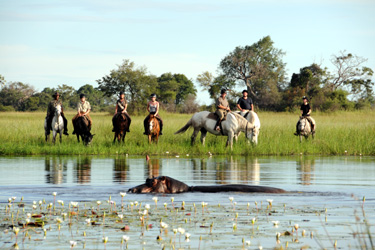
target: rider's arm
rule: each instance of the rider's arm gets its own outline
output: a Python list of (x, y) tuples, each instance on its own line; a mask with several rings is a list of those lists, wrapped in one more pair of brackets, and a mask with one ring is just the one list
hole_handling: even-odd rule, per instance
[(127, 112), (127, 108), (128, 104), (126, 102), (125, 105), (123, 112), (125, 112), (123, 113)]
[(150, 112), (149, 103), (148, 101), (147, 106), (147, 111)]
[(116, 104), (115, 113), (116, 115), (118, 111), (118, 104)]
[(244, 110), (239, 106), (241, 105), (237, 104), (238, 109), (242, 112)]
[(230, 108), (229, 107), (225, 107), (221, 105), (216, 106), (220, 109), (224, 109), (225, 110), (230, 111)]
[(252, 103), (251, 106), (251, 110), (254, 111), (254, 107)]
[(159, 102), (157, 102), (157, 104), (155, 116), (158, 114), (159, 110)]

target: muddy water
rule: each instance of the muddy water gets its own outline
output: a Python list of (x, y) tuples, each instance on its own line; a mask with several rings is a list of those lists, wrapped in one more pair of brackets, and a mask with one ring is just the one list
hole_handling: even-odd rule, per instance
[[(288, 240), (290, 249), (298, 249), (307, 245), (313, 248), (319, 246), (318, 242), (329, 248), (335, 239), (343, 249), (357, 249), (359, 240), (353, 238), (352, 230), (356, 227), (355, 216), (361, 209), (362, 203), (352, 197), (365, 198), (365, 208), (367, 219), (375, 224), (375, 157), (369, 157), (232, 157), (214, 157), (188, 158), (178, 157), (153, 158), (148, 162), (142, 157), (66, 157), (49, 156), (45, 157), (0, 157), (0, 202), (5, 204), (10, 196), (24, 197), (25, 203), (45, 199), (53, 199), (52, 192), (58, 192), (58, 198), (66, 201), (94, 202), (98, 200), (107, 200), (109, 195), (119, 204), (122, 198), (117, 194), (143, 182), (149, 176), (167, 175), (191, 185), (227, 184), (232, 183), (271, 186), (285, 189), (290, 192), (281, 195), (275, 194), (218, 193), (214, 194), (189, 193), (170, 195), (158, 195), (160, 204), (169, 202), (172, 195), (177, 203), (184, 201), (188, 204), (206, 202), (215, 207), (219, 204), (226, 206), (226, 210), (211, 208), (211, 212), (219, 217), (228, 216), (228, 208), (233, 207), (227, 197), (232, 196), (237, 203), (238, 211), (246, 212), (246, 203), (251, 204), (251, 209), (255, 208), (255, 201), (263, 211), (267, 205), (266, 199), (273, 199), (273, 206), (277, 212), (263, 218), (263, 227), (259, 217), (258, 234), (248, 235), (252, 243), (249, 249), (257, 249), (260, 244), (265, 249), (275, 247), (275, 233), (290, 230), (295, 223), (308, 232), (314, 232), (320, 238), (300, 238), (298, 242), (293, 238), (284, 239), (281, 243), (285, 245)], [(195, 235), (189, 243), (184, 243), (182, 248), (201, 249), (209, 248), (236, 249), (241, 248), (243, 235), (230, 229), (217, 230), (219, 237), (207, 239), (199, 244), (199, 236)], [(154, 195), (127, 194), (127, 201), (141, 201), (152, 204)], [(280, 220), (280, 229), (272, 227), (271, 220)], [(37, 246), (48, 249), (51, 242)], [(129, 244), (129, 248), (139, 249), (139, 245)], [(247, 225), (250, 221), (243, 219), (239, 224)], [(149, 249), (161, 246), (150, 244)], [(200, 229), (195, 227), (197, 234)], [(136, 233), (133, 237), (140, 238)], [(370, 227), (374, 233), (375, 228)], [(107, 244), (107, 249), (112, 247)]]

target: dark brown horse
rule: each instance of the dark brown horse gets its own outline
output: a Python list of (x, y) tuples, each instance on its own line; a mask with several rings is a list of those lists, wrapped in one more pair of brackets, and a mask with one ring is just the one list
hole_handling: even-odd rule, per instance
[(129, 121), (125, 114), (121, 113), (123, 114), (118, 114), (115, 118), (114, 123), (114, 127), (115, 133), (113, 143), (115, 143), (117, 137), (118, 142), (124, 142), (125, 137), (127, 132), (129, 128)]
[(150, 114), (148, 122), (149, 126), (149, 131), (148, 138), (150, 145), (152, 142), (156, 142), (156, 144), (158, 143), (158, 139), (160, 131), (160, 125), (158, 120), (154, 114)]

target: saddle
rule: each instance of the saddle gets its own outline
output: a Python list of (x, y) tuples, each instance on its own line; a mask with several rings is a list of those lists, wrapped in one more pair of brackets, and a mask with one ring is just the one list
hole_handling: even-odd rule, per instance
[[(218, 115), (215, 113), (214, 112), (210, 112), (207, 117), (209, 119), (211, 119), (217, 121), (218, 119)], [(227, 120), (226, 119), (226, 114), (222, 120), (223, 121)]]

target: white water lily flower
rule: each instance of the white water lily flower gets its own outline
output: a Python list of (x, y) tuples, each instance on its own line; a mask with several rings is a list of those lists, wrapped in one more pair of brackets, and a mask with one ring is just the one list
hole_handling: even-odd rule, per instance
[(122, 220), (124, 216), (122, 215), (124, 214), (118, 214), (118, 217)]
[(126, 195), (126, 193), (124, 192), (120, 192), (121, 197), (127, 196)]
[(39, 205), (43, 205), (41, 204), (43, 203), (40, 199), (39, 204)]
[(70, 244), (71, 248), (75, 247), (77, 244), (77, 242), (75, 241), (70, 241)]
[(174, 197), (171, 197), (171, 201), (173, 204), (174, 200)]
[(177, 229), (173, 229), (173, 233), (176, 234), (177, 234), (178, 230)]
[(104, 243), (107, 243), (108, 241), (108, 237), (103, 237), (102, 239)]
[(18, 227), (13, 227), (13, 231), (17, 236), (20, 230), (20, 228)]
[(270, 203), (268, 204), (272, 206), (273, 199), (267, 199), (267, 202)]
[(249, 240), (244, 242), (246, 243), (245, 244), (248, 246), (252, 245), (251, 244), (251, 241)]
[(131, 238), (129, 236), (125, 235), (122, 236), (122, 237), (125, 242), (126, 242)]
[(160, 222), (160, 225), (163, 229), (168, 228), (168, 224), (164, 222)]
[(272, 222), (274, 226), (278, 226), (279, 225), (279, 221), (272, 221)]
[(63, 200), (57, 200), (58, 205), (59, 204), (63, 204), (64, 203)]
[(31, 213), (28, 213), (26, 214), (27, 218), (31, 218)]
[(101, 201), (97, 201), (97, 205), (100, 205), (102, 202)]
[(151, 199), (155, 202), (159, 201), (158, 200), (158, 198), (156, 197), (154, 197)]
[(234, 199), (234, 197), (229, 197), (229, 200), (232, 202)]
[(26, 224), (30, 223), (30, 219), (27, 218), (25, 221), (26, 221)]
[(186, 233), (185, 236), (186, 239), (189, 239), (191, 235), (190, 233)]
[(89, 218), (85, 220), (87, 224), (90, 224), (91, 223), (91, 219)]
[(32, 206), (33, 210), (37, 209), (37, 207), (38, 206), (34, 205)]
[(78, 206), (78, 202), (70, 202), (71, 206), (75, 207), (74, 208)]
[(146, 204), (145, 207), (146, 210), (149, 210), (150, 209), (150, 205), (148, 204)]
[(297, 224), (295, 224), (294, 227), (297, 231), (299, 227), (299, 225)]
[(180, 234), (184, 234), (185, 233), (185, 229), (184, 228), (180, 228), (180, 226), (177, 230)]
[(56, 218), (56, 222), (59, 224), (62, 223), (63, 220), (60, 218)]
[(52, 194), (53, 196), (57, 196), (57, 192), (53, 192)]

